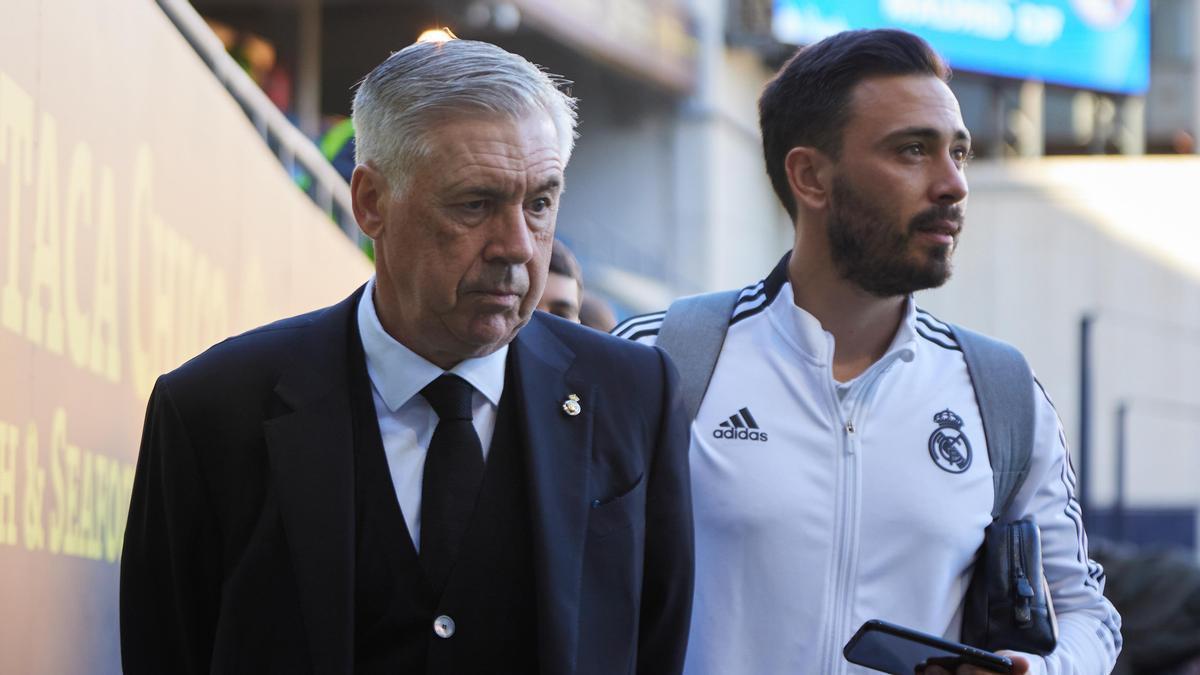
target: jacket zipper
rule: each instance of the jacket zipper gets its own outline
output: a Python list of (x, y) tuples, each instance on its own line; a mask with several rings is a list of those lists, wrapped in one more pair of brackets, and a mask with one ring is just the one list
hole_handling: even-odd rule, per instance
[(848, 436), (853, 428), (852, 421), (847, 419), (843, 411), (842, 403), (838, 396), (832, 370), (832, 358), (834, 347), (832, 336), (827, 336), (827, 347), (830, 360), (827, 366), (827, 388), (828, 400), (831, 404), (830, 412), (840, 427), (836, 433), (837, 442), (836, 510), (834, 523), (835, 536), (831, 566), (832, 576), (829, 587), (825, 594), (825, 602), (830, 611), (829, 619), (825, 623), (819, 662), (823, 664), (822, 672), (832, 675), (842, 672), (841, 662), (837, 657), (837, 636), (839, 632), (841, 611), (844, 602), (843, 591), (844, 562), (849, 537), (846, 513), (848, 509), (848, 482), (846, 477), (850, 452)]
[(1020, 524), (1015, 523), (1011, 525), (1010, 548), (1010, 559), (1012, 571), (1014, 620), (1019, 627), (1023, 628), (1029, 626), (1032, 620), (1032, 609), (1031, 604), (1034, 597), (1034, 592), (1025, 572), (1023, 537)]
[[(887, 364), (877, 363), (875, 372), (868, 375), (852, 399), (850, 414), (844, 417), (841, 403), (838, 399), (830, 369), (830, 393), (837, 419), (842, 423), (839, 438), (839, 477), (838, 520), (835, 524), (838, 530), (836, 566), (832, 592), (834, 601), (826, 636), (824, 653), (825, 673), (846, 673), (847, 665), (841, 657), (839, 638), (851, 604), (850, 591), (852, 584), (850, 571), (853, 567), (851, 557), (856, 554), (857, 530), (857, 509), (852, 507), (858, 499), (857, 478), (859, 449), (855, 447), (866, 399), (872, 395), (878, 382), (890, 367), (891, 360)], [(857, 427), (855, 420), (861, 420)]]

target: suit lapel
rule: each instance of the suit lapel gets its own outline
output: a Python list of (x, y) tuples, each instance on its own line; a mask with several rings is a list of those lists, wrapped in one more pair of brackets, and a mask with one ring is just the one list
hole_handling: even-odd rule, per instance
[(294, 365), (282, 375), (274, 391), (293, 411), (264, 423), (264, 433), (270, 462), (272, 487), (277, 499), (298, 584), (299, 599), (315, 675), (336, 675), (353, 671), (353, 627), (354, 477), (353, 428), (347, 379), (347, 341), (361, 289), (346, 300), (316, 316), (308, 328)]
[[(538, 631), (541, 671), (568, 674), (576, 671), (583, 551), (588, 518), (587, 491), (593, 420), (594, 386), (571, 378), (568, 370), (576, 355), (544, 326), (537, 314), (513, 341), (516, 377), (529, 483), (534, 563), (538, 595)], [(575, 416), (566, 415), (561, 406), (571, 392), (579, 396), (583, 411)]]
[[(264, 423), (264, 433), (271, 466), (272, 488), (276, 494), (298, 584), (299, 598), (316, 675), (337, 675), (353, 671), (354, 461), (352, 413), (347, 381), (347, 342), (360, 291), (314, 318), (295, 364), (280, 379), (275, 392), (293, 411)], [(513, 364), (530, 492), (534, 561), (538, 595), (538, 631), (541, 671), (568, 674), (576, 671), (583, 551), (588, 519), (588, 472), (590, 463), (595, 387), (570, 375), (575, 354), (543, 325), (536, 315), (513, 342)], [(574, 417), (564, 413), (561, 406), (571, 392), (579, 396), (583, 411)]]

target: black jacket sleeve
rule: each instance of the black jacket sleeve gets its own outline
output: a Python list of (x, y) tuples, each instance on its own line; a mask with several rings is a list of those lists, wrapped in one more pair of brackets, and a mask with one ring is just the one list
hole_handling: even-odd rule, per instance
[(678, 375), (673, 364), (662, 350), (657, 350), (661, 359), (664, 381), (661, 423), (647, 488), (644, 580), (639, 627), (638, 662), (637, 672), (641, 675), (674, 675), (682, 672), (690, 627), (694, 577), (694, 541), (688, 456), (689, 442), (689, 426), (680, 396)]
[(135, 476), (121, 562), (120, 585), (120, 637), (124, 672), (128, 675), (169, 673), (181, 675), (208, 673), (220, 590), (219, 555), (214, 514), (208, 501), (193, 445), (164, 381), (160, 378), (150, 396)]

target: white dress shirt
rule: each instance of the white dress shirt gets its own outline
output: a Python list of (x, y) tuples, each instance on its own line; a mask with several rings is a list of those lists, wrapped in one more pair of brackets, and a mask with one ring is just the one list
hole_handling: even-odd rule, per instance
[(507, 345), (487, 356), (464, 360), (449, 371), (444, 371), (392, 338), (381, 325), (373, 301), (375, 282), (373, 278), (367, 282), (358, 306), (357, 319), (383, 445), (391, 477), (401, 510), (414, 545), (419, 550), (422, 483), (426, 453), (438, 421), (436, 413), (420, 393), (424, 387), (447, 372), (457, 375), (475, 387), (472, 402), (473, 423), (480, 440), (485, 460), (495, 428), (498, 407), (504, 385)]

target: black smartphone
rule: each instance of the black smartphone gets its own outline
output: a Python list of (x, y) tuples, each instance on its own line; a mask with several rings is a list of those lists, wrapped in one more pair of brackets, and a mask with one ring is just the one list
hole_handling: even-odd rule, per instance
[(843, 649), (843, 655), (849, 662), (894, 675), (913, 675), (929, 665), (939, 665), (952, 673), (960, 665), (974, 665), (990, 672), (1011, 673), (1012, 663), (1009, 658), (987, 651), (879, 620), (870, 620), (863, 624)]

